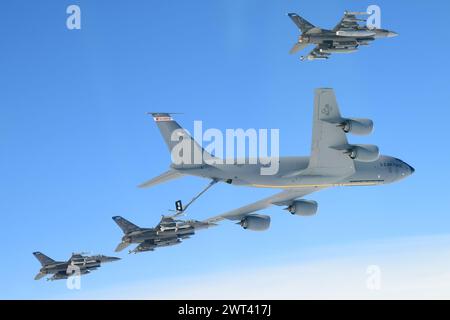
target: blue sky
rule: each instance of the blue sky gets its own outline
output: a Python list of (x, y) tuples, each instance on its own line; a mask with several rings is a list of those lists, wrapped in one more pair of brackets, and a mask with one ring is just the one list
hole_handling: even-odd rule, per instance
[[(450, 4), (443, 1), (376, 1), (382, 10), (382, 25), (399, 33), (397, 38), (380, 40), (352, 55), (334, 55), (329, 61), (303, 62), (287, 53), (298, 37), (297, 29), (286, 16), (287, 11), (297, 12), (318, 26), (333, 28), (346, 9), (361, 11), (374, 2), (358, 1), (180, 1), (98, 1), (4, 1), (0, 13), (0, 36), (2, 40), (0, 80), (0, 132), (2, 177), (0, 181), (2, 226), (0, 249), (2, 253), (0, 298), (79, 298), (108, 288), (140, 282), (151, 284), (183, 275), (192, 276), (220, 272), (235, 272), (237, 277), (246, 277), (238, 269), (326, 258), (334, 253), (315, 254), (317, 248), (352, 245), (379, 239), (447, 235), (450, 223), (448, 193), (449, 170), (448, 129), (450, 91), (448, 77), (450, 69), (446, 54), (450, 49), (446, 25)], [(208, 183), (205, 179), (187, 178), (146, 190), (137, 189), (136, 185), (166, 170), (169, 164), (169, 155), (154, 124), (144, 112), (165, 110), (185, 113), (176, 119), (189, 130), (195, 120), (202, 120), (205, 128), (280, 128), (281, 155), (308, 155), (310, 150), (313, 90), (318, 87), (334, 87), (343, 115), (372, 118), (377, 128), (372, 136), (350, 141), (379, 144), (382, 153), (403, 159), (417, 169), (415, 175), (397, 184), (378, 187), (342, 188), (323, 191), (308, 197), (319, 202), (319, 215), (308, 219), (293, 217), (278, 208), (265, 210), (273, 217), (271, 229), (264, 233), (246, 232), (231, 224), (200, 233), (182, 245), (140, 255), (118, 255), (124, 259), (82, 279), (82, 291), (68, 291), (64, 281), (51, 283), (33, 281), (40, 266), (31, 253), (37, 249), (56, 259), (67, 259), (74, 250), (112, 254), (122, 234), (110, 217), (121, 215), (142, 226), (153, 226), (178, 198), (186, 200)], [(208, 217), (272, 194), (277, 191), (218, 185), (191, 208), (190, 217), (199, 219)], [(69, 4), (79, 4), (82, 11), (82, 30), (70, 31), (65, 27), (66, 9)], [(339, 249), (339, 255), (352, 254)]]

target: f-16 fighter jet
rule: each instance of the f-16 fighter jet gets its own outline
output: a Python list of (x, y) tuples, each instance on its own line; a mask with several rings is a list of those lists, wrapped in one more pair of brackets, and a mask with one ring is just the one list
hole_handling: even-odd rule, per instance
[(119, 260), (121, 258), (99, 255), (89, 256), (77, 253), (73, 253), (71, 257), (68, 261), (56, 261), (52, 259), (40, 252), (34, 252), (33, 255), (38, 259), (42, 266), (39, 273), (35, 276), (35, 280), (39, 280), (47, 275), (51, 275), (53, 276), (47, 279), (51, 281), (55, 280), (66, 279), (72, 275), (82, 275), (87, 274), (100, 267), (102, 263), (111, 262)]
[(161, 220), (157, 226), (153, 228), (141, 228), (120, 216), (116, 216), (112, 218), (122, 230), (124, 234), (120, 243), (115, 250), (117, 252), (121, 251), (133, 243), (140, 244), (136, 247), (128, 253), (136, 253), (148, 251), (152, 251), (157, 248), (176, 245), (181, 243), (182, 240), (190, 238), (196, 231), (214, 226), (216, 225), (211, 222), (205, 222), (194, 220), (180, 220), (176, 219), (177, 214), (173, 216), (163, 216)]
[(332, 30), (322, 29), (315, 26), (295, 13), (289, 13), (288, 15), (299, 29), (302, 33), (297, 42), (289, 52), (293, 54), (305, 48), (311, 44), (316, 45), (314, 49), (306, 56), (302, 56), (300, 60), (327, 60), (332, 53), (351, 53), (357, 51), (358, 47), (362, 45), (367, 45), (376, 39), (381, 38), (394, 37), (399, 35), (395, 32), (383, 29), (369, 28), (366, 24), (366, 19), (358, 17), (368, 14), (365, 12), (349, 12), (345, 11), (343, 19)]
[[(267, 167), (261, 162), (252, 164), (237, 160), (233, 163), (204, 161), (215, 157), (202, 148), (168, 113), (153, 113), (154, 119), (171, 153), (173, 148), (177, 148), (180, 142), (191, 147), (193, 152), (186, 152), (188, 163), (172, 163), (169, 171), (141, 185), (141, 187), (148, 187), (174, 179), (189, 175), (212, 179), (219, 182), (225, 182), (232, 185), (279, 189), (283, 191), (259, 201), (206, 220), (213, 223), (225, 219), (237, 221), (243, 228), (251, 230), (264, 230), (269, 227), (270, 217), (252, 214), (273, 205), (285, 207), (292, 215), (309, 216), (316, 214), (318, 206), (317, 202), (303, 198), (308, 195), (327, 188), (345, 186), (373, 186), (397, 182), (406, 178), (414, 173), (414, 168), (398, 158), (387, 155), (380, 155), (378, 146), (367, 144), (355, 144), (348, 141), (348, 135), (367, 136), (373, 131), (373, 121), (369, 119), (348, 117), (342, 116), (333, 89), (323, 88), (315, 90), (311, 152), (310, 156), (277, 157), (278, 171), (272, 175), (262, 175), (261, 170)], [(196, 163), (195, 154), (203, 155), (203, 162)], [(286, 125), (295, 125), (295, 121), (289, 121)], [(294, 137), (292, 143), (298, 143), (298, 137)]]

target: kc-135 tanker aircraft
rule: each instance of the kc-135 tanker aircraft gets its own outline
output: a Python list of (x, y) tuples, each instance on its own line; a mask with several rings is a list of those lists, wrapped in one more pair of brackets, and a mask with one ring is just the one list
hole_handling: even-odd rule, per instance
[(343, 18), (332, 30), (322, 29), (315, 26), (300, 16), (295, 13), (289, 13), (288, 15), (299, 29), (302, 33), (297, 42), (289, 52), (293, 54), (303, 49), (312, 44), (316, 45), (314, 49), (306, 56), (302, 56), (300, 60), (327, 60), (332, 53), (351, 53), (357, 51), (358, 47), (364, 45), (368, 45), (373, 41), (380, 38), (394, 37), (399, 34), (385, 29), (368, 28), (366, 19), (357, 17), (367, 15), (367, 12), (350, 12), (346, 11)]
[[(238, 221), (243, 228), (257, 231), (268, 229), (271, 217), (253, 213), (273, 205), (284, 206), (292, 215), (309, 216), (316, 214), (318, 206), (317, 202), (303, 199), (307, 195), (317, 191), (336, 186), (363, 186), (387, 184), (401, 180), (413, 174), (415, 169), (403, 161), (394, 157), (379, 154), (379, 149), (376, 145), (352, 144), (347, 141), (347, 134), (368, 135), (373, 131), (373, 122), (368, 119), (342, 117), (340, 113), (333, 89), (323, 88), (315, 91), (311, 155), (307, 157), (280, 157), (278, 174), (272, 175), (260, 175), (263, 164), (228, 164), (221, 160), (218, 165), (204, 159), (215, 159), (212, 155), (206, 152), (178, 123), (174, 121), (169, 113), (151, 113), (170, 152), (183, 139), (189, 140), (192, 150), (189, 164), (171, 164), (171, 169), (139, 187), (149, 187), (187, 175), (202, 177), (239, 186), (281, 189), (284, 190), (270, 197), (206, 220), (205, 222), (214, 223), (225, 219)], [(196, 164), (193, 156), (197, 153), (203, 154), (202, 163)], [(179, 141), (173, 141), (173, 136), (179, 137)]]

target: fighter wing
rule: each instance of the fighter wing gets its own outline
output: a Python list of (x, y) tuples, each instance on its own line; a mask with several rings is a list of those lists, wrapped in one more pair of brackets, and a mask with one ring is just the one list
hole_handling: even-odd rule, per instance
[(362, 18), (358, 18), (358, 15), (367, 15), (367, 13), (365, 12), (350, 12), (346, 11), (344, 14), (343, 18), (341, 20), (335, 27), (332, 31), (334, 32), (348, 30), (355, 30), (359, 28), (360, 26), (359, 22), (364, 22), (367, 20)]
[(300, 198), (317, 191), (324, 189), (324, 187), (306, 187), (304, 188), (294, 189), (281, 192), (269, 197), (245, 206), (239, 208), (214, 217), (208, 219), (203, 222), (210, 223), (215, 223), (225, 219), (232, 220), (240, 220), (246, 216), (254, 212), (265, 209), (273, 205), (287, 206), (291, 204), (294, 200)]
[(316, 89), (315, 93), (312, 140), (311, 153), (309, 167), (301, 174), (316, 176), (326, 176), (329, 181), (334, 175), (338, 180), (351, 175), (355, 172), (354, 166), (354, 162), (348, 155), (343, 152), (341, 147), (349, 145), (346, 134), (340, 125), (344, 120), (341, 116), (333, 89), (322, 88), (324, 89)]

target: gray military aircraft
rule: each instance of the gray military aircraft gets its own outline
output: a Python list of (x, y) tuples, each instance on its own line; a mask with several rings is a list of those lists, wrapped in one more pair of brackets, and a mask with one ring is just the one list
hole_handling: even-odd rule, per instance
[(68, 261), (56, 261), (52, 259), (40, 252), (34, 252), (33, 254), (41, 264), (40, 272), (33, 279), (38, 280), (48, 275), (54, 275), (46, 280), (54, 281), (55, 280), (66, 279), (72, 275), (76, 274), (81, 275), (87, 274), (100, 267), (102, 263), (105, 263), (120, 260), (120, 258), (101, 255), (88, 256), (78, 253), (73, 253), (71, 257)]
[[(303, 199), (303, 197), (317, 191), (336, 186), (370, 186), (386, 184), (399, 181), (413, 174), (415, 169), (403, 161), (394, 157), (381, 155), (376, 145), (352, 144), (347, 141), (347, 134), (368, 135), (373, 131), (373, 122), (368, 119), (342, 117), (333, 90), (326, 88), (315, 90), (311, 155), (307, 157), (282, 157), (278, 158), (279, 170), (275, 175), (260, 175), (264, 164), (212, 164), (204, 159), (215, 158), (204, 150), (190, 136), (168, 113), (151, 113), (170, 151), (181, 141), (190, 141), (192, 148), (190, 163), (172, 164), (169, 171), (139, 186), (148, 187), (187, 175), (197, 176), (234, 185), (281, 189), (284, 191), (267, 198), (209, 219), (205, 222), (214, 223), (224, 219), (235, 220), (245, 229), (256, 230), (266, 230), (269, 226), (271, 218), (253, 213), (273, 205), (284, 206), (292, 215), (309, 216), (316, 214), (318, 206), (316, 202)], [(194, 156), (196, 152), (204, 153), (203, 162), (195, 165)]]
[(399, 34), (388, 30), (371, 28), (367, 27), (365, 18), (361, 18), (357, 16), (367, 15), (367, 12), (346, 12), (340, 22), (331, 30), (317, 28), (306, 20), (295, 13), (289, 13), (288, 15), (299, 29), (302, 33), (297, 42), (289, 52), (293, 54), (305, 48), (312, 43), (317, 46), (306, 56), (302, 56), (300, 60), (327, 60), (332, 53), (351, 53), (357, 51), (358, 47), (362, 45), (367, 45), (376, 39), (381, 38), (394, 37)]
[(140, 244), (136, 247), (128, 253), (136, 253), (148, 251), (152, 251), (157, 248), (171, 246), (179, 244), (185, 239), (187, 239), (194, 235), (197, 230), (206, 229), (216, 225), (212, 222), (205, 222), (194, 220), (182, 220), (176, 219), (177, 214), (173, 216), (163, 216), (161, 220), (157, 226), (153, 228), (141, 228), (120, 216), (116, 216), (112, 218), (122, 230), (124, 234), (121, 241), (115, 250), (118, 253), (133, 243)]

